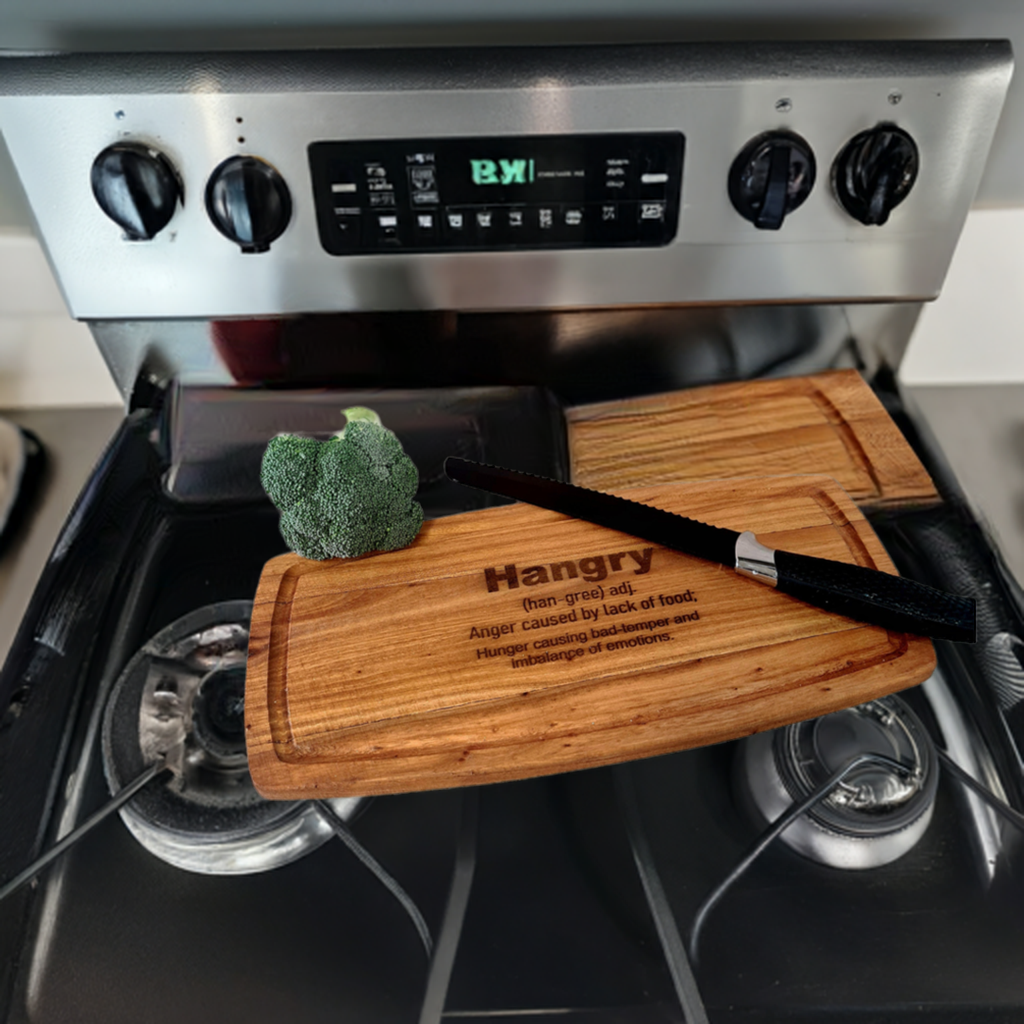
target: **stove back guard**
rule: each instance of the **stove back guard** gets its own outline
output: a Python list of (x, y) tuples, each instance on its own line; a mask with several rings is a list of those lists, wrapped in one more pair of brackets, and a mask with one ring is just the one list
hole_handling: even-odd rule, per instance
[[(1010, 77), (1013, 59), (1006, 40), (942, 42), (702, 44), (337, 52), (15, 56), (0, 63), (0, 125), (71, 312), (87, 320), (192, 319), (387, 310), (532, 310), (771, 302), (826, 303), (930, 299), (937, 294), (985, 163)], [(802, 140), (817, 167), (816, 184), (776, 231), (758, 228), (732, 205), (729, 168), (749, 143), (766, 133)], [(860, 223), (837, 199), (849, 186), (837, 159), (858, 134), (880, 126), (899, 129), (916, 147), (919, 170), (907, 196), (878, 227)], [(97, 202), (94, 161), (112, 145), (158, 152), (165, 205), (126, 234), (155, 233), (150, 241), (130, 241)], [(223, 235), (225, 194), (241, 187), (260, 191), (266, 243), (236, 245)], [(261, 182), (230, 177), (239, 157), (253, 157)], [(119, 183), (107, 177), (104, 203), (117, 205)], [(276, 228), (267, 189), (284, 203)], [(510, 209), (525, 216), (505, 223)]]

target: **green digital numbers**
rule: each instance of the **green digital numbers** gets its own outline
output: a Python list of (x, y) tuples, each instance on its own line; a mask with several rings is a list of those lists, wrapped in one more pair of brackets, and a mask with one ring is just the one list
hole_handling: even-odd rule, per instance
[(470, 159), (471, 178), (475, 185), (503, 185), (526, 184), (534, 181), (534, 159), (505, 159), (498, 160), (484, 159)]

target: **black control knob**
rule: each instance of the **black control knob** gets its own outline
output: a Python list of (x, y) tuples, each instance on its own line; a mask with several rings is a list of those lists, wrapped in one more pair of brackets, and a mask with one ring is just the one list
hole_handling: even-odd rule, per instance
[(183, 188), (174, 167), (164, 154), (144, 144), (127, 142), (113, 145), (103, 150), (96, 158), (91, 168), (91, 183), (93, 194), (104, 213), (124, 229), (126, 239), (135, 241), (151, 239), (169, 223), (179, 202), (183, 202)]
[(772, 131), (759, 136), (750, 141), (735, 159), (730, 170), (728, 184), (730, 198), (737, 211), (759, 229), (776, 230), (780, 228), (786, 216), (798, 208), (811, 192), (815, 181), (816, 165), (813, 153), (808, 143), (798, 135), (783, 131)]
[(215, 227), (225, 236), (238, 244), (245, 253), (267, 252), (271, 243), (281, 235), (290, 221), (292, 208), (289, 190), (283, 178), (269, 163), (252, 156), (236, 156), (226, 160), (213, 171), (207, 185), (205, 196), (206, 209)]
[(881, 225), (886, 223), (892, 210), (906, 198), (915, 183), (919, 165), (918, 149), (912, 137), (897, 126), (884, 124), (862, 132), (850, 140), (835, 160), (832, 171), (833, 188), (838, 201), (851, 216), (865, 225)]

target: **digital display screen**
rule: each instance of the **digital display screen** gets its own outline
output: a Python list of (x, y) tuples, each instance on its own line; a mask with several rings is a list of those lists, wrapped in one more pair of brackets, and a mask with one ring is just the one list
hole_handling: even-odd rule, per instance
[(681, 133), (660, 133), (311, 143), (309, 153), (321, 242), (331, 254), (568, 248), (665, 245), (674, 238), (678, 222), (684, 143)]
[(489, 159), (470, 159), (470, 175), (474, 185), (512, 185), (532, 183), (535, 179), (535, 159), (508, 159), (502, 158), (496, 161)]

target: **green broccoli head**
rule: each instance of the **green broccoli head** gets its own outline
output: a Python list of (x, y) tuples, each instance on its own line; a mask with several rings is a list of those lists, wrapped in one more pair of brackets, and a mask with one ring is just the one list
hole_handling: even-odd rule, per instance
[(415, 538), (423, 521), (422, 507), (414, 500), (419, 474), (395, 435), (381, 424), (376, 415), (353, 409), (344, 430), (326, 442), (283, 434), (271, 440), (262, 459), (261, 480), (267, 494), (281, 513), (280, 528), (285, 542), (303, 557), (321, 560), (336, 557), (353, 557), (373, 551), (395, 550), (409, 545)]

